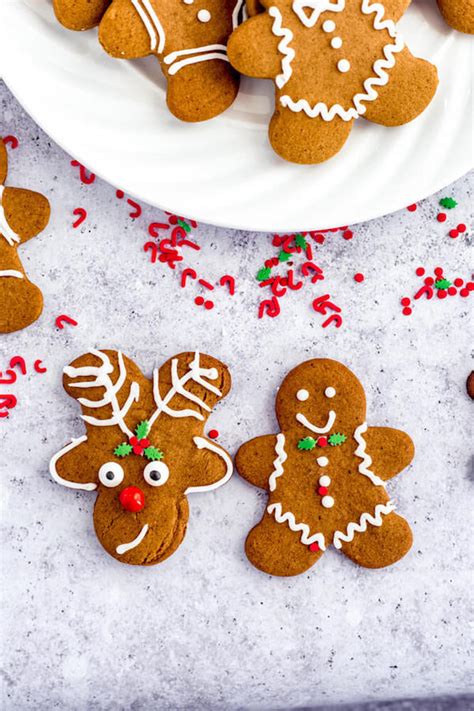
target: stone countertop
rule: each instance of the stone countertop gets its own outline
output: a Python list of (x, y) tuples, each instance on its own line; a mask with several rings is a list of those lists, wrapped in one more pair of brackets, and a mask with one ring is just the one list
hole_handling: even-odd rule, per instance
[[(178, 275), (161, 263), (152, 264), (143, 250), (149, 223), (164, 218), (160, 210), (145, 206), (139, 220), (129, 219), (127, 202), (116, 199), (115, 188), (99, 180), (82, 186), (68, 156), (30, 120), (4, 85), (0, 84), (0, 133), (17, 135), (21, 144), (11, 155), (9, 184), (40, 190), (50, 198), (54, 212), (48, 228), (20, 251), (27, 272), (44, 293), (45, 308), (41, 319), (25, 331), (0, 337), (0, 369), (5, 370), (12, 355), (22, 354), (29, 364), (40, 357), (49, 370), (43, 376), (30, 371), (11, 387), (19, 402), (8, 419), (0, 420), (0, 474), (2, 483), (3, 653), (3, 705), (9, 709), (272, 708), (468, 692), (472, 574), (472, 472), (469, 468), (473, 403), (465, 395), (465, 380), (472, 367), (472, 298), (419, 301), (410, 317), (401, 314), (400, 297), (414, 294), (422, 282), (414, 273), (417, 266), (443, 266), (447, 276), (471, 277), (469, 232), (453, 240), (446, 229), (461, 221), (472, 225), (472, 176), (467, 176), (421, 204), (415, 212), (402, 211), (355, 227), (351, 242), (334, 232), (317, 252), (327, 280), (285, 297), (279, 318), (256, 318), (261, 293), (254, 276), (266, 258), (275, 254), (270, 235), (239, 232), (200, 225), (193, 233), (203, 249), (187, 256), (191, 265), (214, 282), (225, 272), (237, 276), (237, 294), (230, 298), (223, 289), (213, 292), (214, 310), (195, 306), (196, 285), (181, 290)], [(93, 496), (58, 487), (48, 475), (48, 459), (72, 438), (84, 433), (78, 406), (61, 388), (62, 367), (92, 347), (120, 348), (148, 373), (172, 354), (196, 348), (220, 357), (232, 369), (234, 388), (213, 414), (208, 425), (219, 429), (219, 442), (231, 452), (251, 436), (276, 431), (273, 396), (285, 373), (305, 358), (327, 356), (341, 360), (358, 374), (368, 394), (368, 423), (398, 427), (411, 433), (418, 449), (413, 465), (387, 486), (400, 512), (412, 523), (415, 539), (411, 552), (394, 567), (376, 571), (358, 568), (332, 548), (311, 571), (296, 578), (272, 578), (251, 567), (244, 554), (244, 538), (263, 512), (265, 496), (237, 476), (216, 492), (190, 495), (191, 514), (185, 541), (173, 556), (157, 567), (137, 568), (122, 565), (106, 554), (95, 537), (92, 520)], [(343, 308), (343, 327), (323, 329), (310, 301), (327, 290)], [(445, 225), (436, 222), (439, 197), (452, 194), (459, 204)], [(72, 210), (84, 206), (89, 216), (80, 229), (72, 229)], [(53, 321), (62, 313), (75, 317), (79, 326), (56, 329)], [(364, 272), (365, 282), (356, 284), (353, 273)]]

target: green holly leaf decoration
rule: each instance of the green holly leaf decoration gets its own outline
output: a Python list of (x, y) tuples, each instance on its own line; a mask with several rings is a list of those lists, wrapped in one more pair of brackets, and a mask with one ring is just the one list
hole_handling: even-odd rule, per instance
[(287, 252), (283, 250), (279, 252), (278, 258), (280, 262), (284, 262), (288, 261), (291, 258), (292, 254)]
[(435, 283), (435, 287), (440, 290), (445, 290), (449, 288), (452, 284), (449, 280), (445, 278), (440, 278), (442, 279), (438, 279)]
[(345, 442), (347, 438), (345, 434), (339, 433), (334, 433), (330, 435), (328, 439), (328, 443), (332, 446), (337, 446), (341, 445)]
[(307, 247), (307, 243), (306, 239), (302, 235), (298, 233), (295, 238), (295, 242), (296, 246), (304, 249)]
[(163, 459), (164, 455), (163, 452), (156, 448), (152, 446), (148, 446), (144, 451), (144, 456), (149, 460), (153, 461), (157, 461)]
[(452, 209), (456, 207), (458, 203), (452, 198), (450, 197), (447, 197), (440, 199), (439, 204), (443, 207), (448, 209)]
[(117, 446), (114, 451), (114, 454), (119, 457), (123, 457), (127, 456), (131, 453), (133, 449), (131, 445), (125, 442)]
[(304, 450), (308, 451), (313, 449), (316, 445), (316, 441), (314, 438), (310, 437), (306, 437), (300, 440), (299, 441), (297, 447), (300, 450)]
[(184, 220), (178, 219), (178, 225), (183, 228), (186, 232), (187, 233), (191, 232), (191, 228)]
[(143, 421), (136, 427), (135, 432), (136, 435), (139, 440), (145, 438), (147, 435), (149, 431), (150, 427), (148, 421), (144, 420), (146, 421)]
[(267, 280), (271, 275), (271, 268), (267, 267), (264, 267), (259, 270), (256, 277), (258, 281), (262, 282)]

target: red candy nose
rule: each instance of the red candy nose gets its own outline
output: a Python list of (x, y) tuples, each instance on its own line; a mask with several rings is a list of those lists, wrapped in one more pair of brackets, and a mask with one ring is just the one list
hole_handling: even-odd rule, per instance
[(129, 486), (122, 490), (119, 495), (119, 499), (122, 506), (125, 510), (132, 512), (139, 512), (145, 507), (145, 497), (143, 492), (140, 488), (133, 486)]

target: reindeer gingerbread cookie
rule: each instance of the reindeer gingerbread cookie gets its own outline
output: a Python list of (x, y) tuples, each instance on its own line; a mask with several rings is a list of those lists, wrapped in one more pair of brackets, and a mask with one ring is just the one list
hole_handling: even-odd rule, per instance
[(405, 468), (413, 458), (414, 448), (411, 439), (403, 432), (385, 427), (368, 427), (365, 421), (366, 407), (365, 393), (360, 383), (351, 371), (337, 361), (315, 358), (300, 365), (290, 372), (284, 380), (277, 395), (276, 412), (281, 431), (276, 435), (258, 436), (242, 446), (236, 455), (236, 468), (244, 479), (268, 492), (269, 498), (262, 520), (249, 533), (246, 543), (246, 555), (257, 568), (272, 575), (289, 576), (302, 573), (311, 567), (331, 544), (361, 566), (375, 568), (391, 565), (407, 553), (412, 543), (411, 530), (406, 520), (394, 512), (395, 507), (385, 489), (385, 482)]
[(126, 59), (155, 55), (159, 60), (167, 82), (167, 103), (171, 112), (181, 120), (191, 122), (207, 120), (221, 113), (231, 105), (238, 93), (239, 77), (229, 63), (226, 49), (227, 39), (240, 21), (244, 8), (244, 0), (121, 0), (114, 0), (100, 23), (99, 38), (105, 50), (114, 57)]
[(269, 128), (270, 142), (275, 151), (288, 161), (305, 164), (320, 163), (335, 155), (347, 140), (355, 120), (360, 116), (386, 126), (399, 126), (416, 118), (430, 103), (438, 83), (436, 68), (426, 61), (414, 57), (397, 34), (394, 22), (406, 8), (407, 0), (386, 0), (385, 5), (371, 0), (261, 0), (265, 11), (247, 20), (232, 34), (228, 44), (228, 55), (232, 64), (239, 72), (253, 77), (273, 79), (275, 83), (275, 109)]
[(28, 279), (18, 254), (18, 247), (41, 232), (48, 223), (50, 215), (50, 206), (48, 200), (41, 194), (23, 189), (4, 187), (8, 169), (8, 159), (6, 149), (0, 137), (0, 333), (9, 333), (23, 329), (38, 319), (43, 309), (43, 299), (41, 291)]
[(98, 25), (107, 8), (110, 4), (111, 0), (53, 0), (54, 11), (59, 22), (65, 27), (71, 30), (81, 31), (90, 29)]
[(187, 494), (212, 490), (224, 484), (232, 474), (232, 462), (225, 450), (203, 436), (203, 429), (212, 407), (230, 391), (231, 380), (228, 368), (215, 358), (197, 353), (180, 353), (154, 371), (152, 380), (147, 379), (133, 362), (117, 351), (93, 350), (76, 360), (64, 369), (63, 385), (67, 393), (81, 404), (87, 434), (72, 441), (52, 458), (50, 465), (51, 476), (59, 483), (74, 490), (98, 491), (94, 511), (94, 525), (99, 540), (108, 553), (121, 562), (138, 565), (150, 565), (162, 562), (176, 550), (184, 538), (189, 514)]
[(474, 0), (438, 0), (438, 5), (445, 21), (449, 25), (454, 29), (467, 34), (474, 34)]

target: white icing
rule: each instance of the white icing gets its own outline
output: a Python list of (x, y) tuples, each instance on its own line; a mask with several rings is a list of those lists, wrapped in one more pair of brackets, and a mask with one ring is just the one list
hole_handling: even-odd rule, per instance
[(301, 389), (297, 392), (296, 396), (299, 401), (306, 401), (309, 397), (309, 392), (305, 389)]
[(186, 59), (181, 60), (176, 62), (169, 67), (168, 73), (172, 75), (176, 74), (179, 70), (188, 65), (202, 62), (207, 61), (214, 59), (218, 59), (229, 62), (227, 54), (223, 54), (219, 52), (211, 52), (206, 54), (200, 54), (196, 56), (191, 56)]
[[(310, 28), (314, 26), (318, 20), (321, 13), (328, 11), (339, 12), (343, 10), (345, 6), (345, 0), (336, 0), (332, 3), (331, 0), (293, 0), (292, 8), (304, 26)], [(312, 11), (310, 15), (305, 11), (308, 9)]]
[[(158, 460), (159, 461), (153, 461), (148, 463), (144, 469), (143, 476), (145, 480), (150, 486), (157, 487), (161, 486), (165, 484), (169, 477), (169, 469), (167, 465), (163, 462)], [(153, 474), (157, 475), (159, 478), (153, 478)]]
[(16, 270), (0, 270), (0, 277), (9, 277), (23, 279), (25, 275), (21, 272)]
[(284, 38), (278, 43), (278, 50), (284, 55), (281, 61), (281, 73), (275, 77), (276, 86), (281, 89), (291, 77), (292, 73), (291, 63), (295, 56), (295, 51), (289, 45), (293, 38), (293, 33), (287, 28), (283, 28), (282, 23), (282, 16), (280, 10), (273, 6), (268, 9), (268, 14), (273, 17), (272, 32), (275, 36)]
[(209, 22), (211, 19), (211, 14), (208, 10), (204, 9), (200, 9), (197, 14), (197, 18), (200, 22), (205, 23)]
[(300, 540), (303, 544), (308, 545), (312, 543), (317, 542), (321, 550), (325, 551), (325, 542), (324, 535), (321, 533), (310, 535), (310, 529), (308, 525), (304, 523), (296, 523), (295, 515), (291, 512), (283, 512), (281, 503), (277, 502), (269, 505), (266, 510), (270, 515), (274, 514), (275, 520), (279, 523), (286, 523), (293, 532), (301, 532)]
[(321, 456), (316, 459), (317, 463), (320, 467), (324, 467), (328, 465), (329, 461), (327, 457), (323, 456)]
[[(101, 483), (108, 488), (114, 488), (122, 483), (124, 478), (124, 471), (121, 465), (117, 462), (107, 462), (102, 465), (99, 470), (98, 476)], [(112, 478), (107, 477), (111, 474)]]
[(150, 41), (150, 49), (161, 54), (164, 49), (166, 38), (164, 30), (158, 17), (149, 0), (131, 0), (131, 1), (142, 21), (149, 35)]
[(116, 554), (122, 555), (125, 553), (141, 544), (147, 533), (149, 529), (148, 524), (145, 524), (142, 528), (140, 532), (137, 537), (128, 543), (122, 544), (116, 547)]
[(335, 502), (333, 497), (328, 495), (326, 495), (322, 497), (321, 503), (324, 508), (331, 508), (333, 507)]
[(192, 3), (193, 5), (194, 0), (183, 0), (185, 4), (191, 5)]
[(325, 390), (325, 396), (328, 398), (332, 398), (336, 395), (336, 391), (334, 387), (327, 387)]
[(80, 490), (92, 491), (97, 488), (97, 483), (79, 483), (67, 480), (61, 477), (57, 472), (56, 465), (59, 459), (64, 455), (87, 440), (87, 436), (84, 436), (74, 439), (67, 445), (53, 456), (50, 462), (49, 469), (52, 478), (58, 483), (68, 488)]
[(177, 367), (178, 362), (176, 358), (172, 360), (171, 367), (172, 386), (165, 397), (161, 398), (159, 387), (159, 373), (157, 368), (153, 373), (153, 392), (155, 401), (157, 408), (155, 412), (149, 420), (150, 428), (163, 411), (170, 416), (179, 418), (191, 416), (203, 421), (204, 417), (201, 413), (193, 409), (173, 410), (167, 405), (177, 393), (210, 412), (210, 408), (196, 395), (187, 391), (184, 387), (189, 380), (192, 380), (219, 397), (223, 396), (221, 391), (209, 382), (203, 379), (203, 377), (214, 379), (218, 378), (218, 371), (214, 368), (208, 369), (199, 367), (200, 356), (197, 350), (193, 360), (190, 364), (188, 371), (179, 379)]
[(385, 487), (385, 482), (379, 477), (372, 472), (369, 468), (372, 463), (372, 459), (366, 452), (366, 443), (363, 435), (367, 430), (367, 423), (364, 423), (357, 427), (354, 433), (354, 438), (358, 444), (358, 446), (354, 454), (362, 460), (358, 467), (359, 473), (369, 478), (372, 483), (376, 486), (381, 486)]
[(319, 478), (319, 485), (322, 486), (327, 487), (330, 485), (331, 481), (330, 477), (328, 475), (324, 475)]
[(232, 14), (232, 25), (233, 29), (237, 28), (239, 24), (239, 14), (241, 23), (247, 19), (247, 15), (245, 3), (245, 0), (237, 0), (237, 1)]
[(327, 20), (323, 22), (322, 27), (323, 31), (327, 33), (331, 33), (332, 32), (336, 29), (336, 25), (334, 21), (330, 20)]
[(283, 433), (279, 433), (276, 437), (275, 452), (277, 455), (273, 463), (274, 469), (273, 473), (269, 476), (269, 490), (273, 492), (276, 488), (276, 479), (284, 473), (283, 463), (287, 460), (287, 455), (284, 448), (285, 442), (285, 436)]
[(19, 235), (14, 232), (10, 226), (6, 218), (2, 204), (4, 188), (4, 186), (0, 184), (0, 233), (6, 240), (10, 246), (14, 246), (15, 243), (19, 243), (20, 239)]
[(342, 59), (338, 61), (337, 66), (338, 70), (342, 73), (347, 73), (350, 69), (350, 62), (346, 59)]
[(229, 480), (232, 475), (233, 469), (233, 464), (228, 454), (213, 443), (202, 437), (194, 436), (193, 441), (198, 449), (206, 449), (218, 455), (226, 463), (226, 472), (223, 478), (212, 484), (200, 486), (192, 486), (187, 488), (184, 493), (186, 494), (196, 492), (200, 493), (201, 492), (211, 491), (225, 484)]
[(336, 413), (332, 410), (328, 413), (328, 418), (326, 424), (322, 427), (318, 427), (312, 423), (301, 413), (296, 413), (296, 420), (309, 430), (317, 434), (322, 434), (326, 433), (331, 430), (334, 424), (336, 417)]
[(343, 43), (342, 39), (338, 36), (334, 37), (333, 37), (330, 42), (332, 48), (337, 49), (341, 48), (343, 44)]
[(90, 354), (97, 356), (103, 363), (99, 366), (86, 366), (78, 367), (68, 366), (64, 367), (64, 373), (71, 378), (93, 376), (95, 380), (69, 384), (73, 387), (85, 388), (94, 387), (104, 387), (105, 393), (103, 400), (94, 401), (83, 398), (78, 398), (78, 402), (85, 407), (95, 409), (110, 405), (113, 414), (111, 418), (101, 419), (86, 415), (82, 415), (82, 419), (89, 424), (97, 426), (105, 426), (118, 425), (122, 431), (129, 437), (133, 436), (132, 432), (127, 426), (124, 419), (132, 404), (139, 400), (139, 385), (133, 380), (130, 386), (129, 394), (124, 404), (120, 407), (117, 396), (125, 381), (127, 375), (123, 359), (122, 352), (118, 351), (119, 376), (115, 384), (111, 382), (110, 373), (114, 370), (111, 361), (103, 352), (91, 349)]
[(343, 542), (350, 542), (354, 539), (354, 534), (364, 532), (367, 530), (367, 523), (377, 527), (381, 526), (383, 522), (382, 516), (391, 513), (396, 508), (391, 500), (386, 504), (378, 504), (375, 508), (374, 514), (366, 513), (362, 514), (358, 522), (352, 522), (348, 524), (346, 532), (336, 531), (333, 538), (333, 545), (339, 550), (342, 546)]
[[(366, 112), (365, 102), (374, 101), (378, 96), (377, 87), (386, 85), (390, 79), (386, 70), (392, 69), (396, 61), (395, 55), (404, 49), (404, 41), (396, 34), (395, 23), (391, 20), (383, 20), (385, 9), (379, 2), (371, 4), (371, 0), (361, 0), (361, 12), (366, 15), (374, 13), (373, 26), (375, 30), (387, 30), (394, 42), (384, 46), (382, 51), (385, 58), (376, 60), (373, 65), (374, 76), (370, 77), (363, 82), (364, 92), (355, 94), (352, 98), (353, 106), (347, 109), (336, 103), (330, 106), (323, 102), (319, 102), (312, 106), (306, 99), (293, 100), (289, 95), (281, 95), (280, 104), (294, 112), (304, 112), (308, 117), (313, 118), (319, 116), (325, 121), (331, 121), (337, 116), (346, 121), (351, 121)], [(312, 27), (318, 18), (313, 19), (314, 12), (309, 21), (302, 8), (318, 5), (317, 0), (294, 0), (293, 9), (307, 27)], [(341, 0), (341, 4), (336, 8), (324, 8), (339, 11), (344, 9), (345, 0)]]

